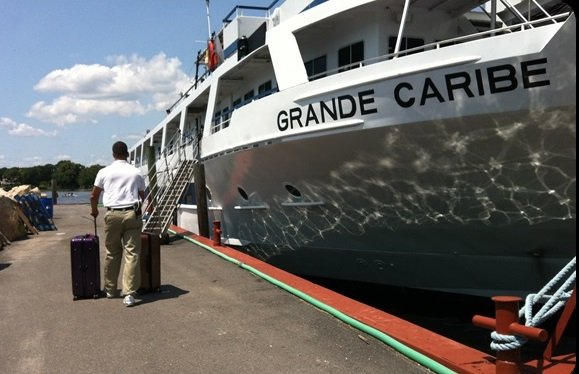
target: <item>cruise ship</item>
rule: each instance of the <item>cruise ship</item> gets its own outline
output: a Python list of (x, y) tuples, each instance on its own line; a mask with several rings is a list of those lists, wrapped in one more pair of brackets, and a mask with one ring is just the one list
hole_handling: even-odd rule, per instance
[[(222, 242), (297, 275), (483, 296), (528, 294), (540, 290), (576, 253), (576, 19), (573, 2), (558, 1), (402, 0), (277, 0), (267, 6), (238, 5), (223, 18), (223, 25), (208, 38), (207, 49), (197, 54), (196, 73), (190, 86), (167, 111), (167, 116), (130, 149), (130, 159), (149, 179), (148, 215), (144, 230), (162, 233), (171, 223), (203, 236), (219, 235)], [(220, 230), (210, 229), (218, 221)]]

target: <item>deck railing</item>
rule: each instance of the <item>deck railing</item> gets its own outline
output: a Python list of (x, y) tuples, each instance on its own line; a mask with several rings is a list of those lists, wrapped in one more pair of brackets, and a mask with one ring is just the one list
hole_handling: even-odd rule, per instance
[[(254, 6), (238, 5), (233, 8), (223, 19), (223, 24), (227, 24), (231, 22), (238, 16), (242, 14), (243, 10), (247, 10), (264, 12), (264, 17), (268, 17), (272, 14), (270, 13), (280, 0), (275, 0), (268, 6)], [(235, 13), (235, 17), (232, 17)]]
[(570, 14), (569, 12), (544, 18), (538, 20), (530, 21), (510, 26), (505, 26), (501, 28), (490, 30), (435, 42), (404, 50), (397, 53), (391, 53), (367, 59), (326, 71), (309, 77), (310, 81), (320, 78), (340, 73), (344, 71), (374, 64), (388, 60), (430, 50), (434, 50), (457, 44), (480, 39), (501, 34), (510, 33), (524, 30), (546, 22), (557, 21), (568, 18)]

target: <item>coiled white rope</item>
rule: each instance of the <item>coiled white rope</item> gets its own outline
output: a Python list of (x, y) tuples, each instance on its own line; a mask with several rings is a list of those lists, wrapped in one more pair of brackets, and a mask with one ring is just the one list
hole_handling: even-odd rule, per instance
[[(525, 325), (535, 327), (540, 325), (560, 310), (571, 296), (572, 291), (576, 283), (576, 257), (574, 257), (553, 279), (536, 294), (530, 294), (526, 297), (525, 304), (519, 311), (519, 318), (525, 318)], [(527, 338), (510, 335), (502, 335), (495, 331), (491, 333), (492, 342), (490, 346), (493, 351), (506, 351), (520, 348), (527, 342)], [(540, 303), (544, 304), (534, 316), (533, 314), (533, 308)], [(560, 285), (556, 292), (551, 295), (547, 294), (559, 284)]]
[(500, 334), (495, 331), (491, 332), (491, 338), (492, 340), (490, 344), (490, 348), (495, 351), (507, 351), (517, 349), (523, 346), (527, 342), (526, 338), (513, 335), (506, 335)]

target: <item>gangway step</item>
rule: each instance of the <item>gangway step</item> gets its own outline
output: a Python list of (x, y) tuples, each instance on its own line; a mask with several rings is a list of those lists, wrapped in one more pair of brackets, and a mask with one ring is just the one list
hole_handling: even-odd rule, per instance
[(188, 182), (190, 181), (193, 175), (194, 166), (194, 162), (190, 160), (183, 160), (177, 169), (175, 177), (154, 204), (155, 205), (150, 217), (146, 221), (143, 228), (143, 231), (159, 234), (162, 234), (168, 227), (175, 211), (178, 200), (184, 192)]

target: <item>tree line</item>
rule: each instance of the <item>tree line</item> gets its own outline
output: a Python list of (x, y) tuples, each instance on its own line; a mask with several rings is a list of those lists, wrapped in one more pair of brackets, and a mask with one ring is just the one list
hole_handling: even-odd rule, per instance
[(54, 180), (58, 190), (68, 190), (91, 189), (94, 183), (97, 172), (105, 166), (97, 165), (87, 167), (67, 160), (58, 162), (56, 165), (50, 164), (46, 164), (41, 166), (23, 167), (0, 168), (0, 180), (5, 190), (20, 185), (30, 185), (37, 187), (41, 190), (52, 190), (52, 180)]

